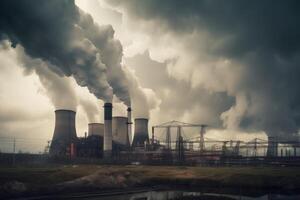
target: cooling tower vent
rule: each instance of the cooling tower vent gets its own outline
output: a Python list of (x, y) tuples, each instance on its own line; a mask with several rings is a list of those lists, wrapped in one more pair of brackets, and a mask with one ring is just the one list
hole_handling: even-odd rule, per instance
[(113, 140), (115, 143), (127, 146), (129, 146), (128, 127), (127, 129), (128, 121), (127, 117), (116, 116), (112, 118), (112, 130)]
[(50, 153), (51, 155), (55, 155), (64, 156), (71, 153), (71, 148), (73, 148), (77, 141), (77, 138), (75, 124), (75, 120), (76, 112), (71, 110), (56, 110), (55, 113), (55, 127), (53, 137), (50, 148)]
[(133, 147), (143, 147), (145, 143), (149, 143), (148, 126), (148, 119), (146, 118), (136, 118), (135, 120), (134, 137), (132, 144)]
[(89, 123), (88, 126), (88, 136), (90, 136), (94, 135), (103, 137), (104, 135), (104, 124), (102, 123)]

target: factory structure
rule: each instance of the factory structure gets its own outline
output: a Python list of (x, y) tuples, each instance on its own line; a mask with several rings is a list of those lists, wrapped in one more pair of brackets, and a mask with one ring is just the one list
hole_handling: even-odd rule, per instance
[[(90, 123), (84, 137), (77, 137), (75, 122), (76, 112), (71, 110), (55, 110), (55, 126), (52, 140), (50, 146), (49, 151), (50, 157), (64, 157), (69, 159), (86, 158), (100, 159), (106, 161), (113, 161), (121, 163), (165, 164), (216, 164), (220, 163), (259, 164), (267, 163), (290, 164), (300, 163), (300, 141), (296, 140), (291, 141), (285, 140), (280, 140), (274, 137), (268, 137), (268, 141), (256, 138), (250, 141), (242, 141), (232, 140), (224, 141), (212, 139), (206, 137), (206, 129), (210, 127), (205, 124), (192, 124), (175, 121), (168, 122), (158, 125), (152, 126), (150, 134), (148, 124), (149, 119), (145, 118), (135, 118), (132, 123), (132, 111), (130, 107), (127, 110), (127, 116), (113, 116), (113, 107), (111, 103), (105, 103), (103, 107), (104, 109), (104, 123)], [(187, 129), (193, 130), (197, 136), (192, 138), (186, 136), (185, 131)], [(134, 124), (134, 129), (132, 134), (132, 127)]]
[(49, 150), (49, 155), (56, 157), (62, 157), (66, 156), (71, 158), (80, 157), (94, 157), (106, 159), (111, 159), (122, 152), (128, 152), (137, 147), (143, 148), (149, 144), (148, 125), (148, 119), (144, 118), (136, 118), (135, 123), (134, 136), (131, 142), (132, 134), (131, 108), (127, 108), (127, 116), (112, 116), (113, 108), (111, 103), (104, 103), (104, 123), (88, 123), (88, 130), (84, 137), (77, 137), (75, 122), (76, 112), (71, 110), (55, 110), (55, 126), (53, 136)]

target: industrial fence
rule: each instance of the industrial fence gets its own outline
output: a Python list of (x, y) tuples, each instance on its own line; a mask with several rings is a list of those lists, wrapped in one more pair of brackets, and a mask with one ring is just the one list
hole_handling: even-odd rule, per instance
[(0, 153), (18, 153), (37, 154), (41, 154), (48, 153), (50, 142), (50, 140), (46, 138), (31, 138), (13, 137), (0, 137)]

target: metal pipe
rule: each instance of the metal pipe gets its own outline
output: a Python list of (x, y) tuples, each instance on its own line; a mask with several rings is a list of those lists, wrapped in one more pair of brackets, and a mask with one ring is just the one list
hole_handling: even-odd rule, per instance
[(129, 144), (133, 143), (132, 142), (132, 120), (131, 111), (132, 111), (131, 107), (128, 107), (127, 110), (127, 121), (128, 119), (127, 125), (127, 129), (128, 127), (127, 131), (128, 133), (127, 132), (129, 140)]

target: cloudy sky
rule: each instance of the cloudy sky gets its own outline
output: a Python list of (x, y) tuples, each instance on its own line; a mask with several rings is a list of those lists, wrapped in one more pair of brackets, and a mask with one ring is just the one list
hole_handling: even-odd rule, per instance
[(300, 119), (300, 78), (300, 39), (300, 1), (285, 1), (273, 0), (255, 1), (179, 0), (97, 0), (55, 1), (9, 1), (3, 0), (1, 4), (0, 25), (0, 64), (1, 68), (0, 81), (0, 138), (25, 138), (29, 145), (24, 145), (23, 149), (34, 151), (41, 150), (52, 136), (54, 125), (54, 110), (60, 108), (77, 110), (77, 135), (82, 136), (86, 130), (88, 122), (103, 122), (102, 109), (103, 101), (110, 101), (113, 93), (114, 115), (125, 115), (126, 105), (132, 104), (134, 117), (149, 117), (151, 125), (173, 120), (211, 125), (206, 137), (221, 139), (250, 139), (255, 137), (266, 138), (266, 135), (291, 138), (298, 134)]

